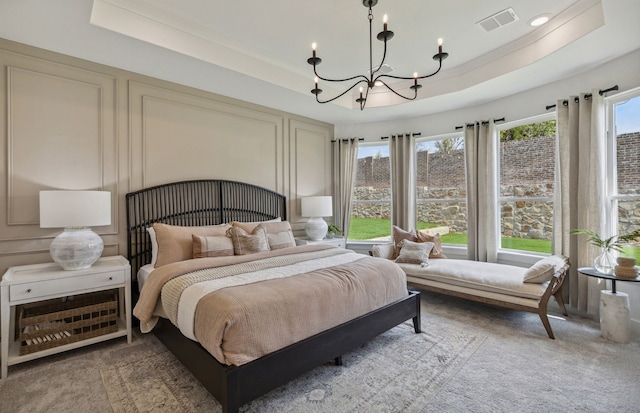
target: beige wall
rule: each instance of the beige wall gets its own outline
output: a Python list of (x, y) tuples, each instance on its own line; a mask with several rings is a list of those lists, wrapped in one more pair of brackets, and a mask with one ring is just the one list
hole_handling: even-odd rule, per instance
[(51, 239), (62, 230), (39, 228), (38, 191), (45, 189), (99, 189), (112, 191), (112, 225), (95, 229), (105, 241), (105, 255), (127, 255), (124, 195), (133, 190), (168, 182), (193, 179), (214, 178), (244, 181), (269, 188), (288, 196), (288, 216), (296, 233), (302, 233), (303, 223), (299, 209), (299, 197), (309, 195), (329, 195), (331, 178), (330, 142), (333, 137), (333, 125), (96, 64), (0, 39), (0, 62), (3, 80), (0, 84), (0, 126), (2, 141), (0, 148), (0, 275), (9, 266), (50, 261), (48, 250)]

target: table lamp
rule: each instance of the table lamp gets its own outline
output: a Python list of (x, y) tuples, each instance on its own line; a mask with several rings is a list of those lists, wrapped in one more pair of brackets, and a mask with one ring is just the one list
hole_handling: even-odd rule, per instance
[(332, 216), (332, 196), (314, 196), (312, 197), (305, 197), (301, 199), (301, 215), (309, 218), (305, 225), (305, 230), (307, 237), (311, 240), (320, 240), (326, 237), (328, 225), (322, 217)]
[(65, 270), (77, 270), (91, 267), (96, 260), (101, 256), (104, 248), (103, 239), (89, 227), (111, 225), (111, 193), (107, 191), (90, 191), (53, 190), (49, 191), (40, 191), (40, 228), (64, 228), (64, 231), (53, 240), (50, 246), (51, 258)]

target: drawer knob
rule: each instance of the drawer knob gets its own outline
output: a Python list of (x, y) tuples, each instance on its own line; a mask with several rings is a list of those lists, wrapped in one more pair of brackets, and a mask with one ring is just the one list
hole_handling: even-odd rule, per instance
[(110, 275), (109, 280), (113, 280), (113, 277), (111, 276)]
[(32, 290), (29, 288), (28, 290), (27, 288), (27, 293), (31, 293)]

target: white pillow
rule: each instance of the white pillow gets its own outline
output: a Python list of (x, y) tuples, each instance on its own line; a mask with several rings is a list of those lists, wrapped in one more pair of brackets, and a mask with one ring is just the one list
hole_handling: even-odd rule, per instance
[(158, 250), (158, 246), (157, 239), (155, 231), (153, 227), (149, 227), (148, 226), (147, 231), (149, 233), (152, 249), (152, 254), (151, 263), (149, 263), (155, 267), (155, 265), (157, 258)]
[(523, 281), (530, 283), (537, 283), (541, 284), (551, 280), (555, 272), (560, 270), (566, 263), (566, 258), (558, 255), (552, 255), (544, 258), (535, 263), (525, 272)]

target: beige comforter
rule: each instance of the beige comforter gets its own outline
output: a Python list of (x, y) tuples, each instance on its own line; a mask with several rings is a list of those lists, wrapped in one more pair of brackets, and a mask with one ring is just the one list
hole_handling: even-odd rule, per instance
[[(134, 312), (144, 325), (153, 319), (155, 306), (161, 298), (165, 313), (176, 326), (184, 316), (179, 316), (179, 308), (193, 306), (195, 310), (190, 326), (178, 327), (192, 330), (194, 336), (219, 362), (230, 365), (241, 365), (407, 296), (406, 275), (396, 264), (388, 260), (368, 257), (350, 251), (323, 246), (303, 246), (244, 256), (190, 260), (157, 268), (145, 283)], [(203, 295), (197, 302), (179, 302), (182, 295), (190, 297), (186, 292), (205, 284), (210, 281), (231, 285)], [(266, 280), (251, 281), (252, 277), (264, 272), (293, 273)], [(236, 277), (249, 278), (240, 285), (234, 285)], [(299, 267), (311, 270), (292, 270)]]

